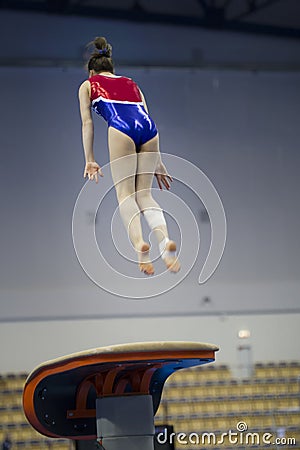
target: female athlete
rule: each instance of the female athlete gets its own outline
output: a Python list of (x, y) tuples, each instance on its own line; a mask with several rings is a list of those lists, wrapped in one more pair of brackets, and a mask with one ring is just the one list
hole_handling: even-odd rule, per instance
[(95, 160), (93, 148), (94, 130), (91, 108), (108, 122), (108, 143), (110, 158), (110, 165), (121, 216), (128, 233), (131, 242), (138, 255), (139, 266), (141, 271), (148, 275), (152, 275), (155, 271), (149, 255), (150, 246), (143, 238), (139, 213), (143, 214), (151, 230), (153, 230), (158, 241), (161, 256), (168, 269), (172, 272), (179, 272), (180, 264), (176, 255), (176, 243), (169, 239), (167, 227), (163, 212), (150, 193), (154, 173), (160, 189), (164, 188), (169, 189), (172, 180), (161, 160), (159, 148), (159, 138), (156, 126), (149, 114), (143, 94), (135, 82), (127, 77), (115, 75), (112, 57), (112, 48), (103, 36), (93, 40), (94, 50), (88, 62), (89, 79), (83, 82), (79, 89), (79, 99), (82, 124), (82, 136), (85, 159), (84, 177), (88, 176), (89, 180), (94, 180), (98, 183), (98, 175), (103, 176), (101, 168)]

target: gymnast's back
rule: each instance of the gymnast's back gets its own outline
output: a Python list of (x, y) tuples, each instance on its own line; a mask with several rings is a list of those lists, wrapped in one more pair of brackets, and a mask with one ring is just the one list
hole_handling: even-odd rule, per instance
[(91, 87), (91, 100), (94, 111), (104, 117), (105, 120), (109, 121), (110, 117), (109, 116), (115, 112), (115, 108), (119, 105), (127, 105), (126, 112), (130, 112), (130, 110), (136, 111), (143, 107), (143, 102), (140, 91), (136, 83), (132, 79), (122, 76), (97, 74), (90, 77), (89, 80)]

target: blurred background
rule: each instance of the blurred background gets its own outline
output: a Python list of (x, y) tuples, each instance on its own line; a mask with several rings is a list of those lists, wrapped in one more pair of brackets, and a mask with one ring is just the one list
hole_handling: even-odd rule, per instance
[[(42, 361), (90, 348), (125, 342), (167, 340), (191, 340), (215, 343), (220, 346), (215, 367), (170, 379), (157, 421), (174, 423), (178, 431), (192, 423), (191, 414), (195, 415), (194, 429), (227, 429), (230, 424), (224, 420), (230, 413), (232, 428), (240, 415), (249, 414), (249, 424), (280, 429), (284, 437), (300, 429), (299, 286), (299, 214), (300, 5), (298, 0), (101, 0), (2, 0), (0, 4), (1, 176), (1, 259), (0, 310), (1, 392), (0, 431), (3, 440), (9, 427), (15, 443), (34, 441), (20, 410), (20, 391), (26, 374)], [(200, 253), (189, 275), (175, 288), (154, 298), (134, 300), (110, 294), (91, 281), (78, 262), (72, 240), (72, 214), (77, 197), (85, 183), (82, 177), (84, 165), (77, 95), (78, 87), (88, 77), (85, 68), (86, 44), (96, 36), (105, 36), (112, 45), (117, 74), (132, 77), (143, 90), (151, 113), (160, 130), (161, 151), (184, 158), (199, 167), (213, 183), (221, 198), (227, 218), (228, 232), (224, 255), (214, 275), (203, 285), (198, 285), (198, 276), (207, 254), (211, 238), (209, 218), (203, 205), (190, 189), (175, 179), (172, 189), (192, 210), (200, 231)], [(118, 206), (113, 192), (109, 192), (97, 216), (96, 230), (99, 246), (114, 269), (137, 277), (136, 268), (114, 251), (110, 233), (110, 219)], [(100, 166), (108, 163), (106, 123), (95, 118), (95, 154)], [(199, 387), (198, 396), (183, 401), (177, 389), (185, 383)], [(169, 217), (169, 225), (174, 234), (184, 217), (176, 217), (177, 224)], [(92, 211), (86, 211), (88, 226), (92, 226)], [(18, 426), (11, 419), (10, 398)]]

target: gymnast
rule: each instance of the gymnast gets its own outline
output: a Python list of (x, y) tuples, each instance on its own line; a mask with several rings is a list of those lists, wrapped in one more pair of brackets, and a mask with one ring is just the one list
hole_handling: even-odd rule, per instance
[(103, 176), (101, 168), (95, 160), (93, 148), (94, 129), (91, 108), (108, 122), (108, 142), (111, 171), (115, 187), (121, 217), (128, 232), (131, 243), (138, 255), (139, 267), (141, 271), (148, 275), (152, 275), (155, 271), (149, 255), (150, 246), (143, 238), (140, 217), (141, 212), (152, 231), (153, 230), (158, 241), (160, 254), (166, 266), (173, 273), (179, 272), (180, 264), (176, 255), (176, 243), (169, 239), (167, 227), (163, 212), (151, 194), (151, 189), (154, 173), (160, 188), (170, 189), (170, 183), (172, 179), (161, 160), (159, 148), (159, 138), (156, 126), (149, 114), (145, 99), (143, 94), (135, 82), (129, 78), (115, 75), (112, 57), (112, 47), (103, 36), (93, 40), (94, 50), (88, 62), (89, 79), (83, 82), (79, 89), (79, 99), (82, 124), (82, 137), (85, 159), (84, 177), (98, 182), (98, 175)]

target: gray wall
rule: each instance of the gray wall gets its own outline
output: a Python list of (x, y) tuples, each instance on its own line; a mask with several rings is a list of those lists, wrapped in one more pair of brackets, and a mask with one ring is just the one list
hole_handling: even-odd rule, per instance
[[(1, 244), (0, 333), (3, 370), (29, 370), (35, 363), (72, 351), (114, 343), (140, 340), (177, 339), (211, 341), (222, 346), (218, 360), (236, 364), (237, 330), (244, 327), (251, 328), (255, 359), (298, 359), (299, 321), (299, 220), (298, 197), (300, 76), (298, 72), (240, 70), (245, 62), (288, 64), (298, 63), (299, 42), (162, 27), (151, 27), (80, 19), (6, 13), (2, 12), (0, 19), (1, 31), (8, 40), (13, 24), (22, 40), (13, 38), (8, 46), (1, 49), (0, 87), (1, 91)], [(199, 286), (197, 279), (207, 253), (211, 237), (209, 224), (200, 220), (203, 206), (187, 186), (175, 180), (172, 189), (191, 209), (198, 223), (201, 236), (200, 252), (194, 267), (185, 279), (173, 290), (152, 299), (130, 300), (115, 296), (101, 289), (88, 278), (76, 258), (71, 232), (72, 214), (76, 199), (84, 183), (82, 178), (83, 162), (76, 90), (86, 76), (82, 68), (74, 67), (85, 43), (98, 34), (112, 36), (116, 58), (127, 63), (116, 70), (134, 78), (145, 92), (151, 113), (159, 125), (162, 151), (182, 157), (196, 165), (210, 178), (220, 195), (226, 212), (228, 231), (226, 247), (220, 266), (208, 283)], [(135, 277), (135, 265), (130, 266), (113, 250), (109, 232), (110, 218), (117, 207), (115, 197), (113, 191), (107, 195), (96, 226), (99, 245), (114, 268)], [(105, 124), (96, 118), (96, 156), (102, 166), (108, 162)], [(139, 63), (196, 64), (200, 53), (207, 64), (206, 68), (186, 67), (133, 67)], [(236, 69), (224, 70), (219, 66), (229, 61), (235, 63)], [(14, 67), (15, 55), (24, 60), (24, 67)], [(169, 201), (155, 191), (156, 196), (165, 206)], [(188, 48), (182, 42), (178, 30), (185, 35)], [(59, 60), (59, 67), (49, 67), (54, 62)], [(170, 219), (171, 228), (176, 235), (176, 228)], [(179, 226), (186, 217), (177, 218)], [(155, 41), (149, 42), (150, 32)]]

